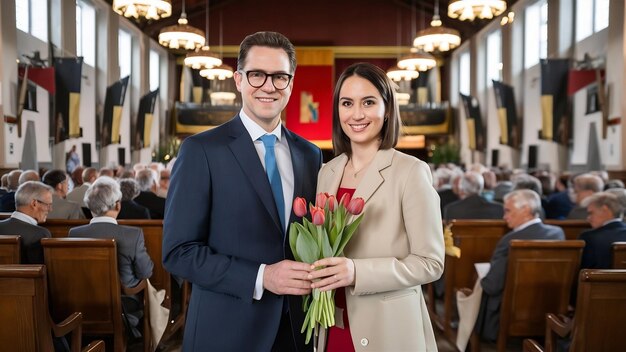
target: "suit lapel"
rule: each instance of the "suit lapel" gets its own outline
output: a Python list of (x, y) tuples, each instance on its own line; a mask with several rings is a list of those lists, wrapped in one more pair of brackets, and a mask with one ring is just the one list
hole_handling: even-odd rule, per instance
[[(348, 160), (347, 156), (345, 154), (341, 154), (328, 165), (330, 172), (328, 179), (330, 183), (325, 183), (318, 191), (318, 193), (322, 192), (326, 192), (332, 194), (336, 194), (341, 182), (343, 175), (343, 171)], [(324, 182), (326, 180), (319, 180), (320, 182)]]
[[(304, 194), (304, 190), (303, 185), (305, 164), (304, 161), (304, 154), (302, 150), (301, 145), (285, 127), (282, 127), (282, 131), (283, 135), (288, 141), (292, 164), (292, 167), (294, 175), (294, 189), (291, 201), (291, 205), (296, 197), (302, 197)], [(292, 210), (289, 217), (288, 224), (298, 220)]]
[(379, 150), (374, 159), (371, 166), (367, 171), (362, 180), (359, 184), (355, 192), (354, 197), (360, 197), (364, 199), (366, 203), (384, 181), (381, 171), (391, 166), (394, 152), (394, 149), (388, 149), (386, 150)]
[(275, 224), (282, 234), (284, 230), (282, 225), (280, 225), (280, 221), (269, 182), (253, 143), (239, 116), (238, 116), (231, 121), (231, 130), (230, 135), (233, 139), (229, 146), (235, 158), (238, 162), (242, 170), (249, 180), (252, 187), (258, 195), (265, 208), (274, 221)]

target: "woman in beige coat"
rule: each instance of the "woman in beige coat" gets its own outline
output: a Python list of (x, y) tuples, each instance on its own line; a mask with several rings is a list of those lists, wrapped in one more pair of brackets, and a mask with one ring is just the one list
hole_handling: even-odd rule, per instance
[(309, 278), (315, 281), (312, 286), (324, 290), (336, 289), (337, 325), (328, 330), (327, 352), (352, 350), (361, 351), (437, 351), (436, 343), (420, 285), (437, 280), (443, 272), (444, 246), (438, 195), (432, 186), (430, 169), (424, 162), (393, 149), (398, 140), (401, 123), (393, 84), (379, 67), (365, 63), (357, 63), (346, 69), (339, 79), (334, 93), (333, 130), (333, 144), (336, 157), (324, 166), (319, 174), (317, 191), (340, 195), (346, 192), (365, 199), (364, 217), (358, 229), (345, 249), (345, 257), (328, 258), (315, 262)]

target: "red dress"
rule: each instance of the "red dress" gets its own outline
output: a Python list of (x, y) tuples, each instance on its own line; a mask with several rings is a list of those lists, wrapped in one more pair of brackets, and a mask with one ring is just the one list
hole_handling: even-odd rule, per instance
[[(343, 319), (344, 327), (343, 329), (336, 326), (331, 327), (328, 329), (327, 352), (351, 352), (355, 351), (354, 346), (349, 327), (345, 291), (346, 288), (335, 289), (335, 306), (343, 309)], [(337, 199), (340, 200), (343, 195), (347, 193), (351, 196), (355, 193), (355, 189), (342, 188), (340, 187), (337, 192)]]

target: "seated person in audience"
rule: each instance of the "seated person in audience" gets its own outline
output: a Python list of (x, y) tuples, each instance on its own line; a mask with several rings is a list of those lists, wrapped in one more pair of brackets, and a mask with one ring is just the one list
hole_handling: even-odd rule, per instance
[(525, 174), (521, 174), (515, 176), (513, 180), (513, 190), (517, 190), (526, 189), (536, 192), (540, 196), (542, 208), (540, 217), (545, 220), (545, 208), (547, 204), (547, 199), (543, 195), (543, 188), (540, 180), (532, 175)]
[(572, 182), (573, 186), (570, 190), (570, 196), (577, 205), (570, 212), (567, 217), (567, 219), (579, 219), (583, 220), (587, 219), (587, 209), (582, 204), (585, 199), (594, 194), (602, 191), (604, 187), (604, 183), (600, 177), (590, 173), (582, 174), (575, 177)]
[(8, 174), (3, 174), (0, 178), (0, 197), (1, 197), (8, 192), (7, 188), (8, 184)]
[(626, 241), (626, 225), (622, 218), (625, 210), (617, 195), (611, 192), (605, 191), (593, 195), (585, 199), (583, 203), (586, 206), (588, 214), (588, 220), (593, 229), (581, 233), (580, 239), (585, 241), (585, 245), (581, 261), (581, 269), (610, 269), (612, 266), (612, 242)]
[(12, 212), (16, 210), (15, 203), (15, 193), (19, 186), (19, 177), (21, 176), (22, 170), (13, 170), (8, 173), (7, 191), (0, 199), (0, 212)]
[(19, 178), (19, 185), (20, 185), (28, 181), (41, 181), (40, 177), (38, 172), (34, 170), (27, 170), (23, 172), (22, 172)]
[(44, 237), (48, 238), (52, 236), (49, 230), (36, 224), (45, 222), (52, 205), (53, 192), (52, 188), (38, 181), (28, 181), (19, 186), (15, 194), (16, 211), (13, 212), (10, 218), (0, 221), (0, 234), (5, 235), (21, 235), (21, 264), (44, 264), (43, 252), (40, 241)]
[(510, 241), (515, 239), (524, 240), (565, 240), (564, 231), (559, 227), (543, 224), (539, 216), (541, 211), (541, 202), (538, 194), (530, 190), (516, 190), (504, 196), (504, 214), (503, 219), (512, 230), (500, 239), (491, 258), (489, 271), (481, 281), (483, 292), (481, 303), (475, 329), (478, 334), (486, 340), (495, 341), (498, 335), (499, 326), (500, 308), (505, 282)]
[(136, 172), (136, 176), (135, 179), (139, 185), (140, 193), (134, 200), (137, 203), (149, 209), (151, 219), (163, 219), (165, 210), (165, 199), (156, 195), (157, 188), (157, 184), (154, 176), (153, 175), (154, 171), (150, 169), (143, 169)]
[(501, 219), (503, 214), (503, 209), (501, 204), (492, 202), (485, 199), (480, 195), (483, 189), (484, 183), (483, 177), (480, 173), (468, 171), (464, 174), (460, 183), (460, 200), (447, 205), (444, 209), (444, 220), (461, 219)]
[(65, 171), (58, 169), (54, 169), (46, 172), (42, 178), (42, 182), (48, 185), (54, 189), (53, 200), (53, 205), (52, 209), (48, 215), (49, 219), (85, 219), (85, 216), (79, 204), (65, 199), (68, 192), (68, 177)]
[(162, 169), (160, 172), (159, 185), (158, 189), (157, 194), (159, 197), (166, 198), (168, 189), (169, 189), (170, 177), (171, 172), (167, 169)]
[(623, 220), (626, 221), (626, 189), (620, 188), (612, 188), (604, 191), (615, 195), (623, 208), (624, 209)]
[[(69, 237), (95, 238), (106, 239), (110, 238), (115, 239), (117, 247), (118, 268), (121, 285), (128, 287), (134, 287), (142, 280), (148, 278), (152, 275), (153, 263), (146, 250), (142, 228), (118, 225), (116, 220), (121, 208), (121, 200), (122, 196), (119, 184), (112, 178), (104, 176), (98, 178), (89, 188), (85, 195), (85, 201), (93, 216), (89, 224), (70, 229)], [(139, 338), (140, 334), (136, 328), (139, 324), (139, 320), (143, 314), (140, 300), (136, 297), (122, 296), (122, 302), (123, 308), (134, 336)]]
[(81, 177), (82, 183), (78, 186), (73, 189), (67, 194), (66, 199), (73, 202), (78, 203), (81, 207), (86, 208), (86, 204), (84, 202), (84, 196), (87, 190), (92, 183), (96, 180), (98, 176), (98, 172), (95, 168), (91, 167), (86, 167), (82, 172)]
[(565, 219), (576, 204), (572, 200), (570, 197), (569, 185), (571, 184), (570, 176), (567, 172), (558, 177), (555, 183), (555, 189), (554, 193), (550, 194), (547, 199), (546, 209), (546, 217), (550, 219)]
[(82, 174), (85, 168), (83, 166), (79, 165), (71, 172), (70, 177), (71, 188), (70, 192), (84, 183), (83, 179), (82, 178)]
[(605, 185), (605, 190), (614, 189), (624, 189), (625, 187), (624, 182), (618, 179), (610, 179)]
[(120, 188), (122, 193), (121, 210), (117, 218), (120, 219), (150, 219), (149, 209), (137, 203), (133, 199), (139, 195), (139, 187), (136, 180), (129, 178), (119, 180)]
[(114, 178), (115, 174), (114, 169), (104, 167), (99, 170), (99, 176), (97, 177), (105, 176), (109, 177)]

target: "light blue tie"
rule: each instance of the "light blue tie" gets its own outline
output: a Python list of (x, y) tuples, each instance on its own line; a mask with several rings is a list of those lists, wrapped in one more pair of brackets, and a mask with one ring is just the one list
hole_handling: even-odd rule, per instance
[(285, 207), (284, 202), (283, 192), (280, 174), (277, 165), (275, 153), (275, 144), (278, 138), (274, 135), (264, 135), (259, 138), (263, 143), (265, 148), (265, 168), (270, 184), (277, 209), (280, 219), (281, 225), (284, 229), (285, 225), (284, 212)]

